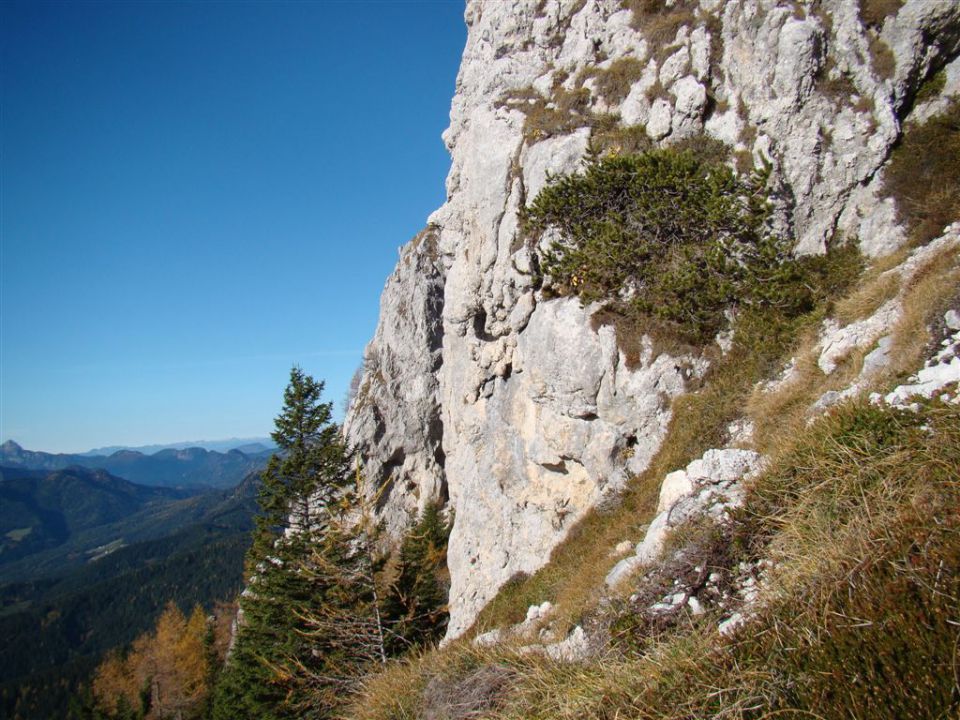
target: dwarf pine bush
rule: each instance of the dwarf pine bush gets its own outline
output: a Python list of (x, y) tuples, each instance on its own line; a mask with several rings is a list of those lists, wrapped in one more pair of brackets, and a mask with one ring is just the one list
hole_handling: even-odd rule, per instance
[(540, 262), (545, 285), (558, 294), (578, 296), (585, 301), (605, 300), (609, 309), (633, 318), (645, 318), (653, 329), (666, 329), (690, 342), (706, 343), (725, 327), (729, 310), (772, 307), (787, 318), (809, 311), (824, 292), (817, 280), (822, 260), (793, 258), (788, 241), (768, 231), (771, 209), (767, 188), (770, 166), (764, 166), (743, 178), (717, 160), (704, 158), (691, 151), (665, 148), (633, 155), (600, 157), (597, 152), (589, 152), (584, 173), (552, 177), (524, 213), (523, 230), (532, 239), (547, 238)]

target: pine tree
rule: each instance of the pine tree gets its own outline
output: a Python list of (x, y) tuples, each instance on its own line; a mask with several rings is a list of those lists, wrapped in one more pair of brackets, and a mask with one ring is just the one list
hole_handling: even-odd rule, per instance
[(327, 717), (343, 703), (372, 665), (387, 661), (385, 630), (381, 616), (376, 588), (375, 567), (362, 524), (356, 523), (356, 518), (341, 515), (314, 550), (305, 571), (317, 585), (326, 589), (323, 603), (309, 608), (293, 608), (303, 622), (314, 652), (311, 663), (297, 663), (292, 678), (302, 699), (297, 708), (299, 717)]
[(443, 576), (446, 570), (446, 549), (451, 526), (445, 521), (437, 504), (432, 503), (425, 507), (417, 522), (406, 535), (401, 546), (395, 576), (386, 598), (384, 611), (391, 628), (388, 647), (391, 654), (402, 654), (412, 646), (422, 646), (441, 639), (447, 623), (447, 585)]
[(253, 546), (248, 557), (248, 587), (241, 599), (241, 621), (236, 643), (218, 684), (213, 714), (215, 719), (256, 718), (263, 720), (324, 715), (322, 707), (308, 713), (310, 683), (302, 681), (305, 675), (322, 672), (326, 662), (325, 652), (307, 618), (323, 611), (337, 591), (339, 578), (316, 561), (318, 549), (330, 544), (336, 536), (349, 481), (349, 456), (337, 425), (332, 420), (332, 404), (320, 402), (324, 386), (294, 366), (284, 396), (284, 405), (272, 437), (279, 448), (263, 474), (259, 501), (262, 512), (257, 519)]

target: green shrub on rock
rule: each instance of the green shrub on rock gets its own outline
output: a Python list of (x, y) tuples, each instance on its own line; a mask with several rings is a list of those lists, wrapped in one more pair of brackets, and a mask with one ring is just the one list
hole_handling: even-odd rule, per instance
[(634, 155), (602, 157), (590, 152), (584, 173), (552, 177), (524, 213), (523, 228), (528, 237), (547, 238), (540, 262), (545, 285), (557, 294), (578, 296), (585, 301), (606, 301), (608, 309), (694, 343), (706, 343), (725, 327), (730, 310), (773, 308), (790, 317), (810, 310), (822, 294), (817, 282), (817, 259), (794, 259), (787, 241), (768, 231), (771, 209), (766, 189), (770, 168), (764, 167), (743, 178), (718, 161), (703, 158), (690, 151), (665, 148)]

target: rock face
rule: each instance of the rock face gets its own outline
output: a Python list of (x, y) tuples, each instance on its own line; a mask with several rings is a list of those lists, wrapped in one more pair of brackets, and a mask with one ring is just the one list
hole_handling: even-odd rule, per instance
[[(837, 231), (856, 237), (867, 254), (887, 253), (903, 240), (892, 202), (879, 196), (882, 169), (922, 80), (955, 58), (960, 47), (960, 4), (911, 0), (874, 28), (862, 25), (856, 0), (786, 3), (758, 0), (678, 2), (641, 18), (615, 0), (469, 0), (465, 15), (469, 31), (445, 140), (452, 156), (446, 203), (428, 219), (428, 229), (407, 246), (382, 295), (380, 324), (366, 352), (364, 377), (346, 422), (347, 437), (358, 449), (387, 528), (398, 535), (419, 507), (431, 500), (448, 501), (456, 517), (449, 550), (451, 584), (449, 638), (461, 635), (500, 587), (516, 573), (537, 571), (577, 518), (622, 487), (628, 476), (645, 468), (663, 440), (672, 401), (706, 372), (705, 360), (654, 354), (650, 343), (629, 368), (611, 327), (595, 327), (590, 310), (571, 299), (545, 299), (535, 283), (538, 252), (519, 235), (518, 211), (544, 187), (548, 173), (574, 172), (600, 119), (614, 115), (663, 145), (706, 132), (743, 157), (769, 158), (777, 191), (779, 229), (793, 237), (800, 252), (820, 252)], [(562, 97), (583, 87), (590, 93), (589, 108), (566, 112)], [(626, 58), (637, 73), (621, 73)]]
[(441, 364), (444, 269), (439, 260), (436, 231), (429, 227), (402, 249), (400, 260), (382, 295), (380, 319), (375, 336), (366, 349), (362, 379), (349, 409), (345, 427), (347, 439), (358, 449), (371, 495), (375, 496), (380, 517), (391, 535), (398, 536), (427, 501), (446, 501), (447, 491), (443, 470), (442, 425), (440, 414), (437, 373)]

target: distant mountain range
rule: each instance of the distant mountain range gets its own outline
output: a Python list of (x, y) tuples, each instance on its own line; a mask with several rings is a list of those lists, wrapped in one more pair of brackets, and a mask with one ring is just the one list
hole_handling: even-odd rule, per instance
[(12, 468), (53, 471), (66, 469), (75, 466), (103, 470), (137, 484), (176, 488), (204, 487), (223, 488), (233, 487), (251, 472), (262, 469), (272, 451), (257, 444), (248, 447), (252, 452), (233, 449), (223, 453), (198, 447), (179, 449), (166, 449), (150, 454), (132, 450), (119, 450), (109, 455), (56, 454), (26, 450), (10, 439), (0, 446), (0, 465)]
[(261, 453), (273, 450), (276, 446), (272, 439), (268, 437), (257, 437), (255, 438), (234, 438), (210, 441), (205, 440), (138, 446), (109, 446), (90, 450), (78, 455), (89, 456), (108, 456), (123, 450), (137, 451), (148, 456), (163, 450), (181, 450), (196, 447), (223, 453), (236, 449), (248, 455)]

